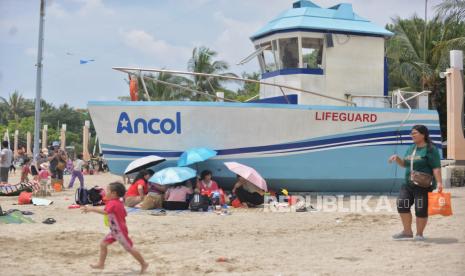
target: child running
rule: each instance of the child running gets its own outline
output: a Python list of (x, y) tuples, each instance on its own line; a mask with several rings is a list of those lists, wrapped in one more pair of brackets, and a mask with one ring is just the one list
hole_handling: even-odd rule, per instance
[(125, 218), (127, 214), (121, 199), (125, 194), (126, 190), (123, 184), (118, 182), (112, 182), (107, 187), (106, 195), (107, 201), (105, 207), (103, 210), (97, 207), (85, 206), (83, 210), (84, 213), (93, 212), (108, 216), (108, 221), (110, 229), (110, 233), (106, 235), (102, 242), (100, 244), (100, 254), (99, 263), (90, 266), (95, 269), (103, 269), (107, 254), (108, 245), (112, 244), (113, 242), (118, 241), (124, 248), (127, 251), (141, 264), (141, 275), (147, 270), (149, 264), (145, 262), (139, 251), (134, 248), (131, 240), (128, 235), (128, 231)]

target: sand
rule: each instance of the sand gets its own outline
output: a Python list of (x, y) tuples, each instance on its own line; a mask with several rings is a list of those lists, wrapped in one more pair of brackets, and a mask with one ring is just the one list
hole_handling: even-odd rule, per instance
[[(376, 213), (358, 212), (326, 212), (320, 211), (300, 213), (290, 212), (265, 212), (261, 209), (234, 209), (229, 216), (222, 216), (212, 213), (170, 213), (166, 216), (152, 216), (147, 212), (130, 212), (127, 219), (130, 234), (136, 246), (150, 264), (147, 275), (327, 275), (390, 275), (407, 273), (411, 275), (465, 275), (465, 188), (454, 188), (449, 190), (453, 195), (454, 216), (450, 217), (432, 216), (425, 232), (426, 242), (402, 241), (392, 241), (391, 236), (402, 228), (396, 212), (385, 211)], [(97, 214), (82, 214), (79, 209), (66, 209), (74, 200), (74, 190), (53, 194), (54, 204), (49, 206), (13, 205), (18, 197), (0, 197), (0, 204), (4, 210), (15, 208), (34, 212), (33, 219), (38, 223), (30, 224), (0, 224), (0, 275), (138, 275), (139, 265), (116, 243), (110, 247), (105, 271), (91, 270), (88, 265), (97, 261), (100, 241), (108, 231), (104, 225), (102, 216)], [(95, 185), (105, 186), (108, 182), (122, 179), (109, 173), (85, 177), (88, 187)], [(40, 221), (52, 216), (57, 222), (51, 226)], [(389, 197), (389, 202), (394, 204), (395, 197)], [(219, 257), (225, 261), (218, 262)]]

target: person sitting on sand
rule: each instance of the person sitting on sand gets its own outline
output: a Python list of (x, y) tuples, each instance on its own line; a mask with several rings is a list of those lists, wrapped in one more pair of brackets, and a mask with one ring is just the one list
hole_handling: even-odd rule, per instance
[(198, 192), (202, 194), (205, 194), (210, 195), (210, 194), (219, 190), (219, 187), (217, 183), (213, 180), (212, 179), (212, 172), (208, 170), (205, 170), (201, 172), (200, 180), (197, 183), (196, 187)]
[(116, 241), (120, 243), (126, 251), (130, 253), (141, 265), (141, 275), (147, 270), (149, 264), (146, 263), (140, 252), (133, 247), (133, 242), (129, 237), (125, 218), (127, 214), (123, 204), (120, 199), (125, 195), (126, 190), (123, 184), (118, 182), (108, 184), (106, 194), (107, 201), (104, 210), (99, 207), (83, 206), (83, 212), (85, 213), (92, 212), (102, 214), (107, 216), (110, 229), (110, 233), (106, 235), (102, 242), (100, 244), (100, 252), (99, 263), (90, 266), (95, 269), (103, 269), (104, 267), (109, 245)]
[(150, 169), (146, 170), (144, 170), (140, 171), (127, 191), (125, 197), (125, 205), (129, 207), (133, 207), (140, 203), (144, 200), (145, 195), (149, 194), (148, 193), (148, 180), (154, 173), (154, 171)]
[(264, 197), (265, 191), (259, 188), (241, 176), (237, 175), (237, 182), (234, 186), (232, 192), (236, 194), (237, 197), (242, 204), (242, 206), (246, 208), (249, 207), (253, 207), (264, 203)]
[(163, 208), (170, 210), (184, 210), (188, 209), (188, 195), (193, 193), (192, 189), (192, 185), (190, 179), (185, 182), (178, 183), (167, 189), (165, 193), (165, 200), (163, 203)]

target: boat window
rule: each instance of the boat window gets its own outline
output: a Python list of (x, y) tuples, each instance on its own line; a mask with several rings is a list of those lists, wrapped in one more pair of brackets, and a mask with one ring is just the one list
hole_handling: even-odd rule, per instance
[(267, 42), (267, 43), (260, 44), (260, 48), (264, 49), (260, 55), (259, 54), (259, 59), (262, 72), (269, 72), (277, 70), (277, 67), (274, 54), (274, 49), (271, 44), (271, 42)]
[(279, 53), (280, 59), (279, 59), (282, 66), (282, 68), (298, 68), (299, 66), (299, 59), (298, 38), (296, 37), (292, 37), (294, 38), (279, 39)]
[(322, 39), (314, 38), (302, 38), (302, 56), (303, 68), (322, 68), (322, 61), (323, 45), (323, 41)]

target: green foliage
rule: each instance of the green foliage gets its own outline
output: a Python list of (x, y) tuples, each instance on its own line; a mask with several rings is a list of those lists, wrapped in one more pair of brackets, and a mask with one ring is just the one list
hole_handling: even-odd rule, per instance
[[(237, 77), (234, 73), (226, 72), (229, 68), (229, 66), (227, 62), (219, 60), (214, 60), (218, 53), (204, 46), (193, 48), (192, 56), (188, 62), (188, 70), (192, 72), (214, 74), (225, 76), (232, 76)], [(198, 76), (193, 76), (193, 88), (198, 91), (205, 92), (214, 96), (219, 91), (224, 88), (223, 84), (229, 82), (226, 80), (212, 77)], [(203, 100), (210, 101), (214, 99), (214, 98), (197, 94), (192, 96), (196, 100)]]
[[(74, 146), (82, 151), (82, 129), (85, 120), (90, 120), (90, 116), (86, 109), (75, 109), (66, 104), (61, 105), (57, 108), (43, 100), (41, 100), (42, 121), (41, 125), (48, 124), (48, 142), (60, 141), (60, 130), (63, 124), (67, 124), (66, 139), (66, 145)], [(30, 99), (25, 99), (18, 91), (14, 91), (8, 98), (0, 98), (0, 133), (2, 140), (7, 128), (10, 135), (10, 141), (13, 141), (15, 129), (19, 131), (19, 145), (26, 146), (26, 136), (28, 131), (34, 136), (34, 100)], [(95, 131), (91, 123), (90, 133), (95, 137)]]
[(22, 96), (19, 92), (15, 90), (12, 94), (10, 94), (8, 98), (0, 97), (0, 101), (2, 106), (2, 113), (6, 120), (12, 120), (19, 121), (21, 117), (30, 116), (34, 113), (34, 103), (22, 97)]
[[(439, 78), (439, 73), (445, 71), (449, 65), (449, 52), (454, 49), (465, 51), (465, 22), (459, 18), (464, 14), (464, 8), (463, 1), (445, 1), (443, 4), (447, 2), (461, 2), (462, 10), (455, 7), (453, 11), (447, 12), (446, 4), (440, 7), (438, 14), (425, 24), (424, 20), (416, 16), (406, 19), (394, 18), (392, 24), (386, 25), (388, 29), (396, 34), (386, 42), (386, 50), (389, 66), (389, 89), (394, 90), (400, 88), (410, 91), (417, 91), (428, 90), (432, 92), (429, 98), (430, 102), (430, 106), (438, 111), (440, 118), (442, 132), (442, 136), (445, 140), (447, 131), (446, 120), (446, 95), (445, 91), (446, 85), (444, 79)], [(424, 39), (426, 39), (426, 44), (424, 45)]]
[[(233, 99), (243, 102), (259, 94), (260, 87), (259, 83), (245, 82), (244, 81), (242, 88), (241, 88), (237, 91), (237, 95)], [(246, 79), (255, 80), (260, 80), (260, 73), (258, 72), (249, 73), (243, 72), (242, 74), (242, 78)]]

